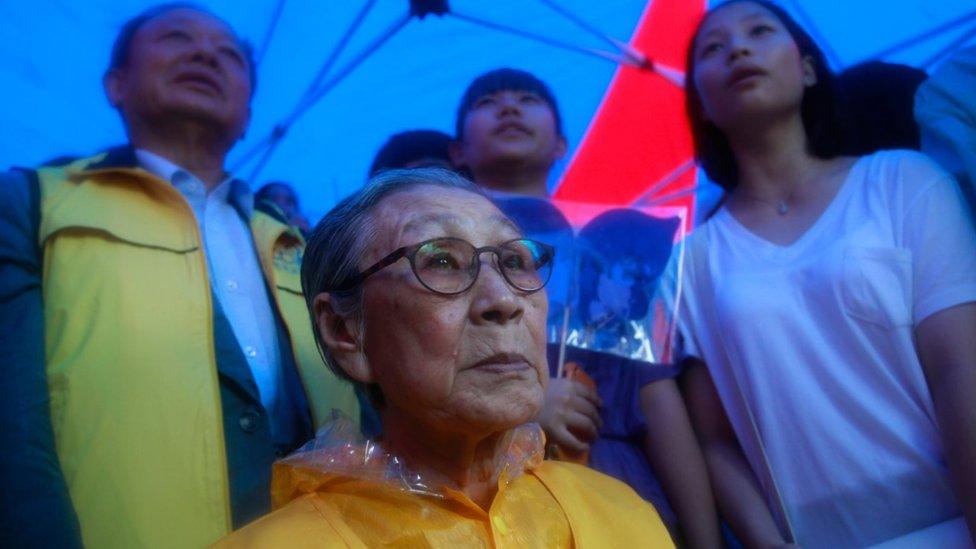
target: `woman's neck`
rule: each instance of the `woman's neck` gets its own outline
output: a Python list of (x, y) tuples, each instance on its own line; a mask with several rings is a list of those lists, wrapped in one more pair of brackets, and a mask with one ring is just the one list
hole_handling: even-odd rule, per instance
[(802, 184), (822, 161), (813, 156), (809, 151), (806, 136), (800, 114), (795, 115), (783, 120), (768, 124), (757, 131), (756, 126), (728, 137), (736, 160), (738, 172), (738, 181), (737, 192), (747, 194), (755, 198), (767, 200), (784, 200), (794, 194), (797, 185)]
[(457, 433), (445, 433), (432, 426), (415, 426), (411, 419), (399, 420), (392, 416), (404, 417), (399, 413), (385, 413), (383, 419), (384, 431), (383, 444), (393, 455), (402, 458), (410, 468), (438, 483), (445, 484), (462, 492), (484, 510), (488, 510), (496, 494), (501, 458), (507, 449), (509, 431), (491, 433), (485, 436), (468, 436)]

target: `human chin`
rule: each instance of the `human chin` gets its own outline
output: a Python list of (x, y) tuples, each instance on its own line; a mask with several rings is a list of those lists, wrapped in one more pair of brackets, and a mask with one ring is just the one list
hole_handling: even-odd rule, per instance
[(524, 381), (520, 384), (514, 383), (496, 387), (491, 391), (474, 394), (462, 391), (463, 408), (458, 415), (463, 422), (481, 426), (484, 430), (495, 431), (513, 428), (530, 421), (539, 414), (544, 396), (544, 392), (539, 382)]
[(490, 365), (462, 370), (455, 379), (456, 393), (463, 395), (463, 401), (467, 403), (467, 407), (476, 416), (513, 425), (525, 422), (534, 417), (541, 405), (544, 392), (542, 382), (541, 366), (527, 363), (519, 366), (509, 365)]

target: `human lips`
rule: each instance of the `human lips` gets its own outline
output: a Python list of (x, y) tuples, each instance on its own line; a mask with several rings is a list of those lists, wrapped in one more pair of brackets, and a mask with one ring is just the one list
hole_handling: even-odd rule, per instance
[(205, 88), (218, 95), (223, 95), (223, 89), (217, 78), (205, 71), (195, 70), (185, 70), (177, 74), (173, 81), (179, 84), (190, 84)]
[(530, 135), (532, 134), (531, 130), (526, 126), (518, 122), (504, 122), (496, 127), (493, 133), (497, 135), (509, 134)]
[(501, 374), (512, 373), (517, 373), (532, 369), (532, 365), (523, 355), (516, 353), (498, 353), (475, 362), (470, 368), (488, 372)]
[(754, 65), (744, 65), (735, 68), (726, 80), (726, 86), (730, 88), (734, 87), (740, 84), (751, 80), (758, 77), (765, 76), (767, 72)]

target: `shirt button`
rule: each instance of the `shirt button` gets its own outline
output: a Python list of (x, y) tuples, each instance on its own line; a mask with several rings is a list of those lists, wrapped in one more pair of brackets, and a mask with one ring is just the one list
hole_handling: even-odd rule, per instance
[(243, 349), (247, 357), (252, 358), (256, 357), (258, 353), (256, 348), (252, 346), (247, 346)]
[(229, 280), (226, 285), (229, 290), (234, 291), (238, 289), (238, 283), (234, 280)]
[(259, 427), (259, 417), (258, 412), (252, 409), (249, 409), (240, 415), (239, 420), (239, 425), (242, 430), (247, 433), (252, 433)]

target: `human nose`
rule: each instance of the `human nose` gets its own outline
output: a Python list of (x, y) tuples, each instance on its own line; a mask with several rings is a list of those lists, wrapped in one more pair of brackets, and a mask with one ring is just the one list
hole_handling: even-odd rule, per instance
[(490, 261), (482, 262), (475, 285), (471, 309), (472, 321), (476, 323), (493, 323), (501, 325), (518, 320), (524, 313), (524, 302), (526, 298), (515, 291), (505, 279), (496, 264), (495, 257), (492, 253)]
[(217, 47), (205, 40), (198, 39), (193, 41), (191, 56), (191, 61), (203, 64), (215, 69), (219, 68), (219, 57)]
[(521, 113), (521, 108), (518, 99), (513, 94), (505, 92), (501, 94), (498, 100), (499, 109), (498, 114), (501, 116), (507, 114)]
[(729, 61), (733, 62), (745, 56), (752, 56), (752, 51), (748, 41), (740, 37), (733, 37), (729, 45)]

